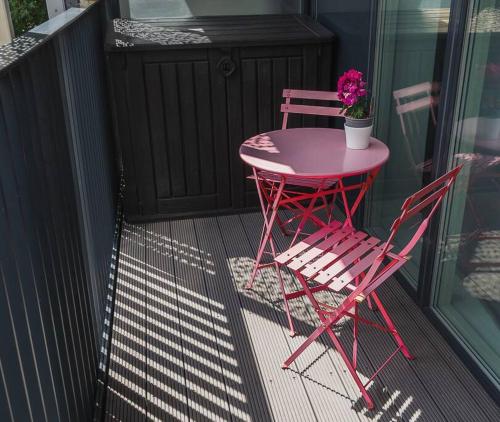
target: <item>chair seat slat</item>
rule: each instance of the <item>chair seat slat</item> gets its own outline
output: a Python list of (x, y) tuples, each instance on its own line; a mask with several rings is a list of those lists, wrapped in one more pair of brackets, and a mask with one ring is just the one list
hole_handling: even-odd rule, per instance
[(281, 112), (285, 113), (306, 114), (310, 115), (333, 116), (340, 116), (342, 109), (338, 107), (315, 106), (309, 105), (285, 104), (281, 104)]
[(322, 242), (306, 251), (305, 253), (295, 258), (287, 265), (290, 269), (294, 270), (298, 270), (342, 240), (350, 234), (354, 230), (351, 228), (345, 228), (337, 231), (331, 236), (324, 240)]
[[(330, 289), (336, 291), (340, 291), (346, 287), (350, 283), (364, 271), (368, 269), (373, 263), (382, 250), (385, 245), (385, 242), (384, 244), (377, 246), (367, 255), (345, 272), (341, 276), (337, 278), (329, 284)], [(326, 280), (321, 284), (325, 283), (330, 282), (330, 280)], [(393, 245), (390, 245), (388, 250), (392, 249)]]
[(284, 89), (283, 92), (283, 98), (306, 99), (326, 101), (340, 101), (338, 97), (338, 93), (333, 91), (324, 91), (306, 90)]
[(338, 221), (332, 221), (329, 225), (322, 228), (309, 236), (286, 251), (275, 258), (275, 261), (281, 264), (285, 264), (286, 263), (296, 256), (316, 243), (320, 239), (326, 236), (328, 233), (341, 227), (342, 223)]
[(313, 262), (307, 265), (300, 273), (306, 277), (310, 277), (327, 266), (333, 263), (348, 251), (354, 247), (364, 239), (368, 236), (366, 233), (359, 231), (352, 234), (342, 242), (331, 250), (324, 254), (320, 258)]
[(369, 251), (373, 249), (380, 241), (379, 238), (371, 237), (366, 240), (361, 242), (353, 249), (345, 255), (336, 260), (336, 262), (321, 273), (321, 275), (314, 279), (320, 283), (324, 283), (332, 279), (342, 273), (358, 259), (359, 259)]

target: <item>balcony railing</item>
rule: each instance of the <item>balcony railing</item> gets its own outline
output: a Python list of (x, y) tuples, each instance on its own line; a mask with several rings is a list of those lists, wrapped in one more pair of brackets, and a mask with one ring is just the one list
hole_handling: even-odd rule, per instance
[(0, 319), (2, 326), (2, 343), (0, 347), (0, 420), (26, 421), (31, 420), (63, 421), (90, 420), (94, 412), (100, 351), (105, 344), (102, 334), (107, 312), (112, 255), (115, 240), (118, 178), (115, 164), (106, 91), (102, 34), (102, 24), (106, 17), (105, 2), (98, 2), (86, 9), (71, 9), (0, 48), (0, 280)]

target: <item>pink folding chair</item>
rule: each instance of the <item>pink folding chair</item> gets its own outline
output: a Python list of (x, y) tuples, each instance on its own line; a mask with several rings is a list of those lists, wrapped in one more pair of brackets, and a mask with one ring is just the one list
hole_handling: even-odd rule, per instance
[[(290, 234), (286, 227), (296, 220), (301, 219), (295, 231), (294, 237), (291, 243), (293, 244), (302, 231), (307, 221), (311, 220), (317, 225), (317, 220), (311, 216), (321, 210), (326, 210), (327, 220), (330, 221), (334, 199), (328, 201), (325, 195), (321, 195), (322, 191), (329, 189), (338, 181), (333, 178), (322, 180), (308, 178), (290, 177), (287, 181), (285, 188), (281, 194), (286, 203), (281, 207), (290, 211), (293, 215), (284, 222), (278, 215), (276, 220), (282, 232), (286, 235)], [(282, 129), (287, 129), (289, 113), (295, 114), (336, 117), (340, 116), (341, 108), (337, 107), (297, 104), (292, 104), (292, 99), (332, 102), (339, 102), (337, 92), (284, 89), (283, 96), (285, 100), (280, 109), (283, 114)], [(265, 199), (268, 204), (272, 203), (275, 199), (280, 181), (280, 176), (266, 171), (257, 171), (258, 182)], [(300, 196), (300, 201), (293, 201), (293, 198)], [(255, 179), (254, 174), (247, 178)], [(321, 201), (319, 205), (315, 205), (317, 200)]]
[[(283, 368), (287, 368), (304, 350), (322, 334), (326, 332), (340, 354), (361, 392), (370, 410), (375, 406), (366, 389), (376, 376), (400, 351), (408, 359), (414, 359), (402, 339), (376, 293), (376, 289), (410, 259), (410, 253), (425, 231), (430, 221), (459, 173), (461, 166), (459, 166), (406, 199), (401, 209), (401, 215), (393, 222), (388, 240), (384, 242), (361, 231), (345, 226), (341, 228), (329, 226), (323, 228), (297, 244), (276, 258), (278, 263), (289, 267), (297, 277), (303, 289), (286, 295), (286, 300), (306, 295), (316, 311), (321, 323), (309, 337), (283, 364)], [(396, 350), (380, 365), (364, 384), (357, 373), (358, 327), (361, 322), (372, 327), (391, 334), (397, 346)], [(353, 319), (353, 339), (352, 355), (350, 359), (332, 328), (345, 316)], [(412, 238), (400, 252), (394, 252), (392, 242), (401, 225), (406, 223), (418, 215), (422, 215), (422, 220), (418, 225)], [(358, 314), (358, 308), (363, 301), (372, 299), (376, 305), (385, 325), (363, 318)], [(316, 292), (327, 290), (336, 292), (347, 291), (347, 295), (338, 306), (320, 302), (315, 297)]]

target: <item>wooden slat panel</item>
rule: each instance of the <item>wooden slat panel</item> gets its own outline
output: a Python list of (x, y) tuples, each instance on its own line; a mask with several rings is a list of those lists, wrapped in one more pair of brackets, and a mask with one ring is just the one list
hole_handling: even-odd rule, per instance
[(212, 92), (211, 104), (213, 116), (214, 149), (217, 187), (218, 195), (217, 208), (227, 208), (231, 206), (230, 170), (229, 164), (228, 145), (229, 141), (228, 134), (227, 120), (220, 116), (227, 116), (228, 111), (227, 106), (227, 91), (225, 79), (217, 68), (217, 64), (221, 58), (221, 53), (210, 49), (209, 54), (209, 60), (211, 83), (211, 94)]
[[(313, 90), (317, 89), (318, 85), (318, 46), (308, 46), (303, 46), (303, 83), (302, 88), (306, 90)], [(303, 119), (303, 127), (316, 127), (318, 119), (314, 116), (310, 115), (306, 115)]]
[[(304, 60), (302, 56), (297, 57), (288, 57), (288, 88), (300, 88), (304, 85), (303, 78), (303, 64)], [(303, 116), (295, 114), (291, 114), (288, 118), (288, 122), (287, 127), (292, 128), (303, 127)]]
[(180, 141), (182, 138), (177, 75), (177, 69), (175, 64), (162, 64), (161, 66), (163, 97), (164, 101), (165, 113), (164, 117), (166, 126), (168, 154), (172, 194), (174, 196), (185, 196), (187, 192), (185, 178), (185, 171), (182, 145)]
[(273, 128), (277, 129), (282, 127), (282, 116), (280, 110), (280, 105), (282, 101), (280, 98), (282, 92), (285, 87), (287, 87), (288, 79), (288, 57), (278, 57), (272, 59), (272, 90), (271, 94), (273, 102)]
[(158, 198), (168, 197), (171, 195), (169, 166), (169, 157), (167, 152), (166, 131), (164, 120), (164, 115), (165, 111), (163, 105), (162, 92), (158, 89), (161, 85), (160, 65), (147, 65), (144, 66), (145, 78), (145, 86), (147, 94), (146, 96), (148, 103), (148, 114), (151, 138), (152, 150), (154, 154), (153, 159)]
[(136, 174), (138, 178), (138, 187), (139, 199), (141, 206), (141, 212), (149, 214), (156, 212), (156, 200), (157, 196), (156, 185), (154, 178), (153, 156), (149, 141), (150, 137), (147, 112), (146, 93), (144, 87), (144, 73), (143, 64), (140, 56), (130, 54), (127, 58), (127, 84), (128, 104), (130, 116), (134, 119), (133, 124), (130, 125), (136, 163)]
[[(243, 127), (243, 138), (247, 139), (258, 133), (258, 125), (257, 116), (258, 112), (257, 95), (257, 79), (256, 60), (241, 60), (242, 103)], [(245, 181), (245, 190), (248, 192), (256, 192), (255, 181)], [(251, 174), (252, 170), (249, 166), (242, 166), (242, 176), (244, 177)], [(244, 206), (248, 206), (247, 202)]]
[(188, 204), (185, 197), (165, 199), (158, 199), (158, 214), (167, 216), (170, 215), (180, 214), (188, 212), (193, 212), (205, 210), (207, 206), (212, 209), (216, 209), (217, 205), (218, 196), (214, 194), (210, 195), (201, 195), (193, 197), (190, 200)]
[[(179, 94), (179, 111), (181, 123), (181, 135), (183, 151), (182, 157), (184, 160), (187, 195), (198, 195), (201, 193), (200, 180), (200, 161), (197, 128), (198, 124), (197, 120), (194, 90), (193, 67), (193, 63), (179, 63), (177, 66), (177, 86)], [(173, 158), (176, 159), (181, 159), (180, 155)]]
[(134, 140), (131, 136), (130, 124), (132, 123), (129, 114), (127, 103), (127, 87), (125, 66), (126, 56), (114, 57), (113, 60), (109, 60), (109, 72), (113, 75), (109, 90), (114, 100), (111, 104), (115, 115), (114, 122), (115, 142), (122, 156), (124, 177), (127, 181), (124, 191), (124, 209), (131, 214), (140, 214), (139, 205), (139, 200), (137, 186), (139, 180), (136, 171), (134, 149)]
[(268, 131), (273, 130), (272, 119), (273, 114), (272, 105), (272, 100), (270, 94), (272, 91), (272, 63), (270, 59), (259, 59), (257, 62), (257, 81), (258, 103), (258, 132), (261, 133)]
[[(244, 138), (243, 131), (243, 124), (242, 95), (245, 89), (241, 83), (241, 79), (236, 77), (234, 73), (226, 78), (227, 82), (227, 112), (229, 144), (229, 164), (231, 179), (231, 201), (234, 207), (244, 207), (244, 185), (245, 181), (242, 176), (244, 164), (239, 157), (239, 148)], [(239, 50), (235, 50), (225, 57), (233, 62), (235, 67), (235, 72), (241, 72), (241, 64), (239, 56)], [(246, 88), (255, 89), (255, 85), (252, 85)]]
[(200, 160), (201, 194), (212, 194), (216, 193), (216, 186), (215, 163), (214, 153), (213, 124), (212, 126), (213, 115), (218, 116), (218, 112), (212, 109), (210, 100), (211, 96), (209, 66), (207, 61), (193, 63), (195, 93), (196, 113), (198, 129), (197, 133), (199, 146)]

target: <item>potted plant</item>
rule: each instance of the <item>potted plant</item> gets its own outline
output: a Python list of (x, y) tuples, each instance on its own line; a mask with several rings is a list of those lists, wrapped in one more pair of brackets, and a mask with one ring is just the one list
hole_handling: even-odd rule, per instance
[(366, 149), (369, 145), (369, 141), (373, 126), (373, 118), (370, 101), (366, 87), (366, 83), (363, 79), (363, 73), (351, 68), (339, 78), (337, 86), (338, 96), (343, 105), (342, 112), (345, 117), (345, 122), (346, 146), (351, 149)]

